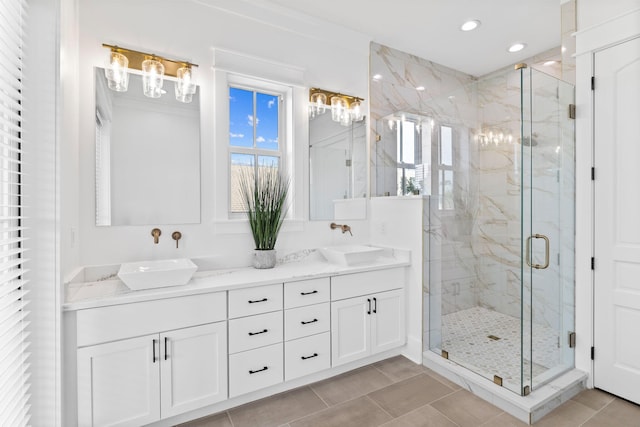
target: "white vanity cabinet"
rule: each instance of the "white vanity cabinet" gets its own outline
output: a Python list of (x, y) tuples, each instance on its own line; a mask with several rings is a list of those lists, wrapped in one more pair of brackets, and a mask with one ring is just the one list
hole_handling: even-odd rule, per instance
[(226, 297), (225, 292), (79, 310), (77, 316), (77, 335), (78, 421), (79, 426), (139, 426), (227, 399), (227, 337), (226, 316)]
[(404, 292), (404, 269), (389, 269), (372, 272), (360, 273), (331, 277), (331, 326), (332, 366), (337, 366), (401, 346), (406, 342), (405, 331)]
[(285, 340), (285, 380), (290, 380), (331, 368), (330, 345), (330, 278), (320, 278), (284, 283), (284, 292), (285, 314), (284, 318)]
[(283, 352), (283, 283), (254, 287), (229, 291), (229, 396), (233, 397), (283, 382), (284, 377)]

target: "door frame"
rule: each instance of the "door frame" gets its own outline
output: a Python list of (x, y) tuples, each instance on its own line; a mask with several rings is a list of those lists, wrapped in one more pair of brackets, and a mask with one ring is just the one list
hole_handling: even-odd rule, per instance
[(595, 208), (594, 185), (591, 179), (591, 169), (594, 164), (594, 93), (591, 89), (591, 78), (594, 74), (595, 62), (595, 53), (640, 36), (640, 31), (637, 27), (637, 23), (640, 19), (640, 9), (636, 9), (595, 26), (576, 32), (576, 212), (581, 212), (576, 217), (576, 239), (575, 244), (576, 274), (575, 278), (576, 332), (575, 367), (588, 373), (587, 386), (593, 388), (593, 363), (591, 359), (591, 348), (594, 342), (594, 275), (591, 266), (591, 259), (594, 255), (594, 234), (595, 230), (594, 213)]

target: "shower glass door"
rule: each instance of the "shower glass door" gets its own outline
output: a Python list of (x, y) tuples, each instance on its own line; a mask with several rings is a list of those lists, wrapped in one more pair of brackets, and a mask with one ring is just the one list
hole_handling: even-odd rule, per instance
[(429, 100), (422, 114), (430, 125), (424, 128), (431, 147), (423, 146), (422, 153), (431, 152), (432, 163), (422, 169), (432, 172), (425, 244), (428, 272), (425, 282), (425, 336), (428, 349), (519, 395), (525, 395), (573, 366), (573, 350), (569, 345), (574, 323), (574, 124), (568, 113), (574, 98), (573, 86), (531, 68), (495, 72), (442, 97)]
[(572, 85), (533, 69), (523, 68), (521, 72), (522, 86), (522, 134), (521, 138), (522, 180), (522, 290), (522, 376), (523, 394), (552, 379), (573, 366), (572, 334), (574, 327), (574, 188), (574, 120), (571, 116), (575, 90)]

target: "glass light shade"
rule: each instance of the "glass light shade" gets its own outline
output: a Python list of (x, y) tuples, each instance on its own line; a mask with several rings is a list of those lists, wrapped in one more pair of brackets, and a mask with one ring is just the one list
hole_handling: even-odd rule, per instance
[(332, 116), (332, 120), (338, 122), (342, 122), (344, 114), (348, 112), (348, 105), (345, 99), (339, 96), (333, 96), (331, 99)]
[(323, 114), (326, 112), (327, 104), (327, 99), (326, 94), (319, 92), (314, 92), (310, 97), (310, 112), (312, 117), (315, 117), (317, 115)]
[(145, 96), (152, 98), (158, 98), (162, 95), (162, 91), (164, 71), (164, 65), (160, 62), (154, 59), (148, 59), (142, 62), (142, 71), (143, 91)]
[(351, 111), (351, 116), (353, 121), (361, 121), (364, 117), (363, 111), (362, 109), (361, 102), (357, 100), (353, 102), (352, 102), (350, 107)]
[(179, 102), (188, 103), (192, 102), (192, 98), (196, 91), (196, 86), (193, 82), (192, 77), (192, 71), (191, 67), (182, 67), (177, 70), (177, 80), (175, 84), (175, 94), (176, 98)]
[(107, 80), (109, 89), (119, 92), (123, 92), (127, 91), (128, 87), (129, 76), (127, 71), (129, 59), (123, 54), (115, 52), (110, 52), (109, 62), (105, 69), (105, 76)]

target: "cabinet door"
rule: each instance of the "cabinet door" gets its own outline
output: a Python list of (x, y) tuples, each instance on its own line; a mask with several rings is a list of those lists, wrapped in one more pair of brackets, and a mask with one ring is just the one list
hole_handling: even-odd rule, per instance
[(86, 347), (78, 349), (78, 418), (79, 426), (139, 426), (160, 420), (160, 379), (158, 334), (145, 336)]
[(370, 354), (371, 345), (370, 336), (370, 320), (372, 316), (368, 314), (371, 301), (371, 297), (357, 297), (334, 302), (331, 303), (331, 315), (332, 366), (336, 366), (356, 360), (366, 356)]
[(226, 321), (181, 329), (160, 334), (161, 376), (162, 387), (161, 394), (161, 413), (164, 418), (221, 401), (227, 398), (227, 344)]
[(373, 304), (373, 312), (371, 318), (371, 352), (372, 354), (384, 351), (398, 347), (404, 344), (406, 340), (405, 335), (404, 293), (401, 289), (392, 291), (379, 293), (372, 296)]

